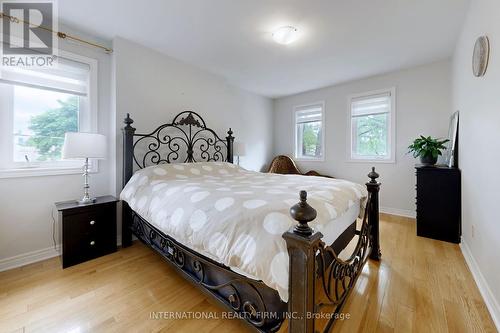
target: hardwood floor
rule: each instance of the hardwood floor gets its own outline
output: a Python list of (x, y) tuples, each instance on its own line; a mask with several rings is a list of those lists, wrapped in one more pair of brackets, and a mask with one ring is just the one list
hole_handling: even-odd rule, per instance
[[(141, 244), (137, 243), (131, 247), (89, 262), (62, 271), (58, 258), (0, 273), (0, 332), (141, 332), (160, 331), (183, 332), (251, 332), (249, 328), (238, 319), (150, 319), (150, 312), (202, 312), (221, 315), (221, 308), (188, 283), (156, 254)], [(457, 245), (416, 237), (415, 224), (413, 220), (383, 215), (381, 225), (381, 239), (383, 259), (380, 263), (368, 262), (343, 312), (350, 314), (350, 319), (336, 322), (333, 332), (497, 332), (476, 286)]]

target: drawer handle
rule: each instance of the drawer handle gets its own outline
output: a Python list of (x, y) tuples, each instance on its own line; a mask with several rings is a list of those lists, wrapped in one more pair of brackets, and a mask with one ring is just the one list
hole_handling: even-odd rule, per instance
[(91, 222), (90, 220), (90, 225), (94, 225), (95, 223), (95, 222), (93, 219)]
[(96, 245), (95, 244), (95, 241), (91, 241), (90, 244), (92, 246)]

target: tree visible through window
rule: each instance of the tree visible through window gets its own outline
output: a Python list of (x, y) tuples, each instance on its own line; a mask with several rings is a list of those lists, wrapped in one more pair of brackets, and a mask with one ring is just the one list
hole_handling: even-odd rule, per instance
[(323, 156), (323, 104), (316, 104), (296, 108), (295, 118), (296, 122), (296, 150), (295, 154), (296, 158), (315, 159), (321, 159)]
[(64, 134), (67, 132), (78, 132), (78, 96), (71, 96), (65, 100), (56, 100), (60, 105), (58, 108), (50, 109), (37, 116), (31, 117), (29, 129), (34, 133), (25, 144), (35, 148), (39, 155), (37, 159), (41, 161), (50, 160), (56, 160), (60, 159), (62, 146), (64, 142)]
[(357, 136), (356, 141), (357, 146), (355, 150), (358, 155), (367, 156), (386, 156), (388, 152), (387, 140), (388, 118), (386, 114), (381, 115), (370, 115), (355, 119), (357, 128), (356, 133)]
[(392, 92), (386, 92), (378, 94), (368, 94), (364, 96), (358, 96), (351, 99), (351, 158), (356, 159), (391, 159), (393, 150), (391, 133), (393, 116), (394, 116), (392, 105)]
[(306, 123), (301, 126), (302, 130), (302, 135), (303, 139), (302, 146), (302, 155), (312, 157), (321, 157), (321, 122), (312, 122), (310, 123)]
[(19, 86), (14, 86), (14, 162), (21, 162), (27, 159), (33, 162), (52, 161), (57, 161), (61, 159), (61, 151), (64, 140), (64, 133), (78, 131), (79, 97), (74, 95), (27, 87)]

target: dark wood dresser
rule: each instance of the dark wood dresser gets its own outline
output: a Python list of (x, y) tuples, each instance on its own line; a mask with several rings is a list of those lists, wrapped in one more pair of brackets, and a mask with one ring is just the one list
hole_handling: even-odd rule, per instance
[(62, 264), (64, 268), (117, 251), (117, 247), (116, 243), (117, 239), (116, 226), (116, 211), (117, 199), (112, 196), (104, 196), (96, 198), (96, 202), (88, 205), (80, 205), (74, 201), (55, 203), (56, 207), (59, 212), (59, 223), (62, 230)]
[(456, 243), (460, 243), (461, 233), (461, 176), (459, 168), (450, 168), (446, 166), (416, 166), (416, 173), (417, 183), (416, 187), (417, 195), (416, 199), (417, 213), (417, 235), (420, 236)]

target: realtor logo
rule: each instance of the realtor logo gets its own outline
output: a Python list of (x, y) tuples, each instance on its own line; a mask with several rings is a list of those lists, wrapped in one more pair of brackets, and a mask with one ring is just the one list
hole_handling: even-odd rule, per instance
[(34, 66), (39, 67), (48, 66), (52, 66), (53, 57), (57, 41), (57, 35), (53, 32), (57, 30), (55, 16), (55, 5), (54, 1), (41, 1), (31, 2), (25, 1), (21, 2), (17, 1), (2, 1), (1, 4), (3, 16), (2, 23), (2, 66)]

